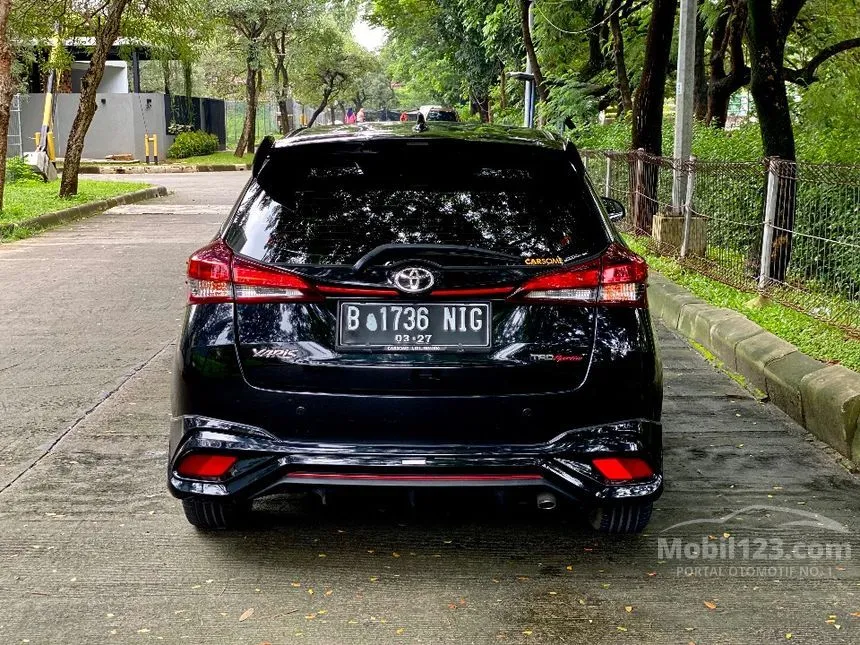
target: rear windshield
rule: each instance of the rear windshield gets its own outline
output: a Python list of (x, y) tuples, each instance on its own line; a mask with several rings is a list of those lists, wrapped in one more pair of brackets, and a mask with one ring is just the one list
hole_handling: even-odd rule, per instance
[[(276, 150), (277, 155), (269, 160), (244, 194), (226, 234), (227, 243), (238, 253), (272, 264), (350, 265), (379, 245), (396, 243), (464, 245), (512, 255), (512, 264), (551, 264), (597, 253), (608, 244), (605, 229), (592, 200), (561, 151), (524, 152), (509, 160), (495, 152), (490, 144), (469, 144), (468, 153), (455, 146), (447, 146), (449, 155), (431, 149), (439, 145), (410, 148), (401, 143), (388, 149), (347, 149), (325, 154), (301, 152), (297, 149)], [(510, 158), (510, 149), (526, 146), (501, 146)]]

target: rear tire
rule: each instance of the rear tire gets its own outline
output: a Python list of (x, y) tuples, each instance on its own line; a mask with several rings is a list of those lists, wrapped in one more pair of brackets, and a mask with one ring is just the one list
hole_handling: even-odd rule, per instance
[(199, 529), (206, 530), (224, 530), (238, 528), (244, 525), (248, 512), (248, 506), (244, 505), (220, 503), (189, 498), (182, 500), (183, 509), (188, 522)]
[(634, 534), (641, 533), (649, 523), (653, 508), (653, 503), (626, 503), (596, 508), (590, 513), (589, 522), (594, 529), (602, 533), (611, 534)]

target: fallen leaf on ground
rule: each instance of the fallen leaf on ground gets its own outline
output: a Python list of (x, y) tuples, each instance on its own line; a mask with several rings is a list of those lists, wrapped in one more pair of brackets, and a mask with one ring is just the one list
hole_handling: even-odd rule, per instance
[(249, 608), (244, 612), (243, 612), (239, 618), (239, 622), (242, 622), (246, 620), (251, 617), (254, 613), (254, 608)]
[(628, 631), (626, 627), (622, 626), (617, 626), (617, 630), (619, 631), (626, 632)]
[(627, 613), (631, 613), (633, 611), (633, 607), (631, 606), (625, 606), (625, 610)]
[(717, 608), (717, 606), (714, 602), (708, 601), (704, 601), (703, 604), (709, 609), (713, 610)]

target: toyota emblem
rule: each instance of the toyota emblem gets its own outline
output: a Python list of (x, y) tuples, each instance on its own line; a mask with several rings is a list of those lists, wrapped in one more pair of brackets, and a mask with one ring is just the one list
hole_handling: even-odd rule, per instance
[(392, 275), (392, 280), (395, 286), (400, 290), (407, 293), (420, 293), (431, 289), (434, 284), (435, 280), (432, 272), (425, 268), (421, 267), (409, 267), (398, 271)]

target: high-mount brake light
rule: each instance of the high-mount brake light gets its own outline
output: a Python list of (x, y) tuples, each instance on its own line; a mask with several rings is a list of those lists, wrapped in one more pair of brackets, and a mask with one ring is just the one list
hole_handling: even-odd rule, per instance
[(511, 300), (522, 302), (539, 302), (590, 305), (611, 305), (640, 307), (645, 306), (645, 285), (647, 277), (647, 267), (643, 258), (613, 242), (600, 257), (581, 264), (544, 273), (527, 281), (511, 296)]
[(244, 303), (253, 302), (300, 301), (304, 302), (320, 300), (321, 296), (306, 280), (290, 272), (261, 264), (235, 254), (220, 238), (194, 253), (189, 259), (187, 269), (189, 292), (189, 302), (194, 304), (228, 302)]

